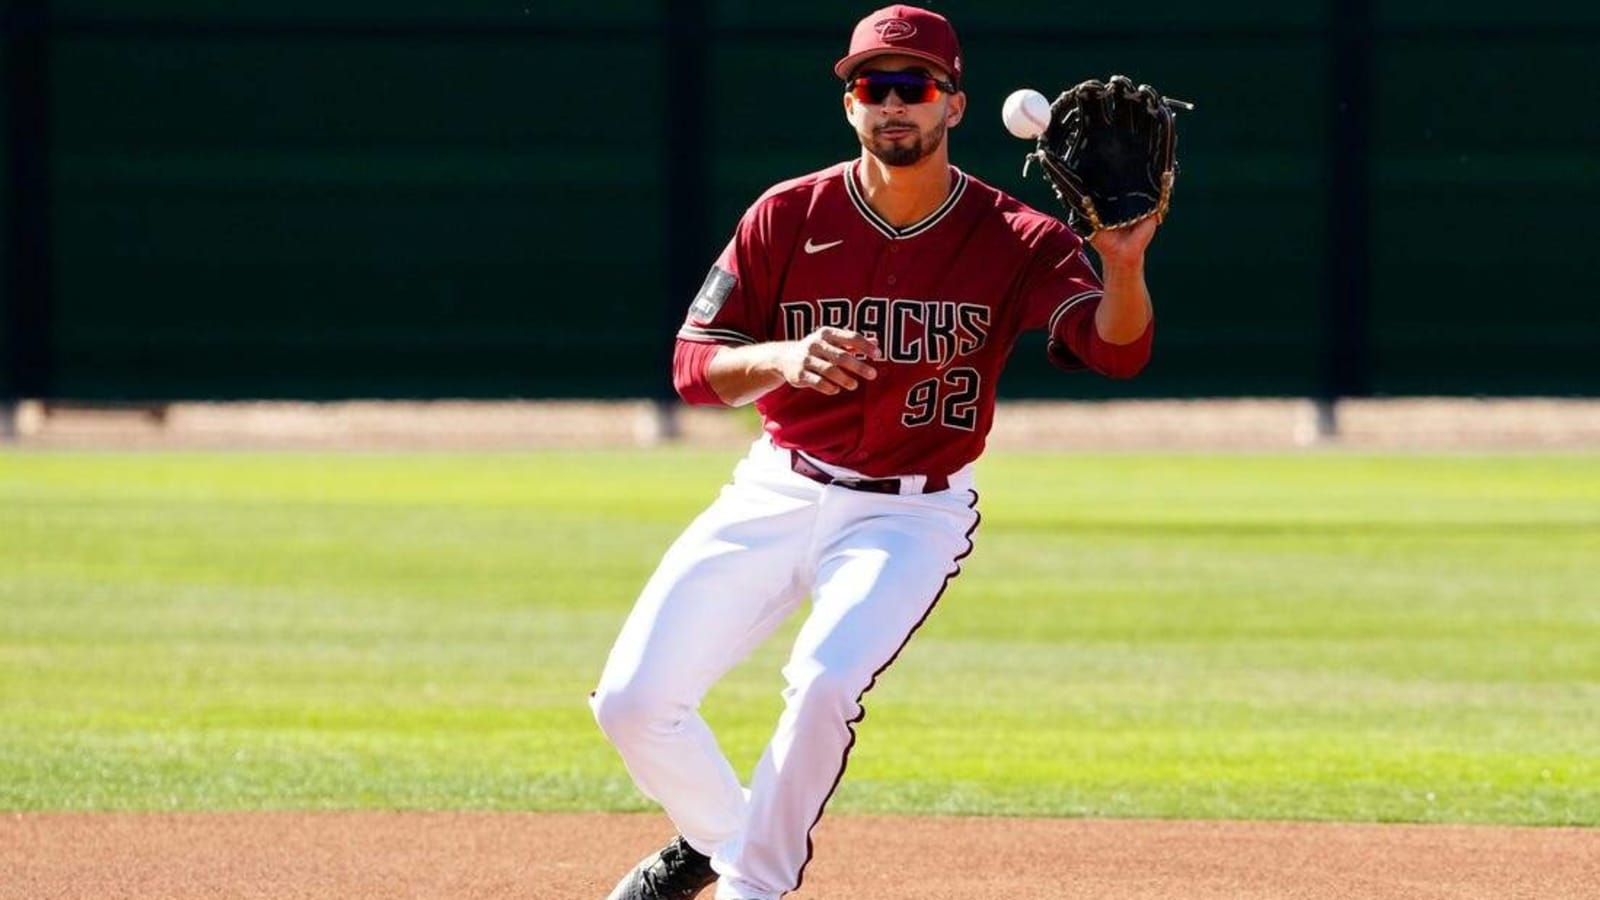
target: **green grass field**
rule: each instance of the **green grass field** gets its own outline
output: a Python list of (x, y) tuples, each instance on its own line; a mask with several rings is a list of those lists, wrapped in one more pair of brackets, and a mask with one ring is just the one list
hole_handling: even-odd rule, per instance
[[(1437, 821), (1600, 825), (1600, 456), (1311, 455), (993, 455), (980, 466), (983, 516), (975, 553), (931, 620), (872, 694), (836, 811)], [(350, 808), (645, 809), (584, 705), (612, 636), (660, 552), (724, 479), (737, 453), (615, 452), (480, 455), (0, 454), (0, 808), (15, 810)], [(780, 706), (778, 666), (794, 623), (713, 691), (705, 710), (738, 766), (752, 764)]]

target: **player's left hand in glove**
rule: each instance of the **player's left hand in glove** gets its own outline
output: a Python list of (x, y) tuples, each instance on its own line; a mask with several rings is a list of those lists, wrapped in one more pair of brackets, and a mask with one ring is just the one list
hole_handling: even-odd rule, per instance
[(1174, 111), (1194, 109), (1190, 103), (1163, 97), (1147, 83), (1135, 86), (1129, 78), (1114, 74), (1106, 83), (1089, 79), (1062, 93), (1051, 105), (1051, 120), (1024, 168), (1036, 160), (1068, 213), (1068, 225), (1085, 239), (1100, 231), (1129, 227), (1153, 216), (1160, 222), (1168, 211), (1176, 171)]

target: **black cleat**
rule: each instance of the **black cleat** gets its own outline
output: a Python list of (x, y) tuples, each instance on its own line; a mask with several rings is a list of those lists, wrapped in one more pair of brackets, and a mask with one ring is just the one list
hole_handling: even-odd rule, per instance
[(606, 900), (690, 900), (717, 879), (709, 858), (695, 850), (680, 836), (674, 838), (666, 847), (644, 859), (618, 883)]

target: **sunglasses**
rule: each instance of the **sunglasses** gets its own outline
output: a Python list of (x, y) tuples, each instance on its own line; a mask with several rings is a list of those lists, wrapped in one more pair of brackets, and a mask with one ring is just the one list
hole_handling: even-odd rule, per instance
[(956, 93), (956, 87), (952, 82), (940, 80), (924, 72), (912, 70), (891, 72), (875, 71), (863, 72), (848, 82), (849, 91), (860, 102), (878, 105), (885, 103), (892, 89), (905, 104), (920, 104), (934, 101), (941, 91), (951, 94)]

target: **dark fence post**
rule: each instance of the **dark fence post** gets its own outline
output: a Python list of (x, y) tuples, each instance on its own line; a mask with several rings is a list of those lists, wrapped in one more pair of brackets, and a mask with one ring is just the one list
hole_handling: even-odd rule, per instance
[(1339, 398), (1370, 395), (1369, 320), (1371, 285), (1371, 113), (1372, 20), (1370, 0), (1331, 0), (1329, 29), (1331, 65), (1328, 178), (1327, 183), (1328, 235), (1322, 323), (1322, 371), (1319, 404), (1319, 431), (1327, 438), (1337, 433), (1336, 404)]
[(49, 3), (45, 0), (10, 0), (4, 6), (6, 119), (5, 124), (7, 164), (4, 197), (9, 225), (4, 238), (6, 259), (5, 296), (5, 360), (7, 380), (6, 402), (29, 398), (49, 399), (52, 395), (51, 274), (50, 229)]
[(703, 0), (663, 0), (662, 7), (665, 25), (666, 108), (662, 110), (664, 134), (662, 172), (667, 186), (662, 220), (666, 257), (664, 289), (655, 346), (662, 348), (656, 369), (656, 400), (660, 436), (671, 437), (676, 435), (675, 419), (676, 397), (669, 380), (673, 337), (711, 261), (704, 246), (708, 231), (710, 183), (706, 125), (708, 52), (708, 4)]

